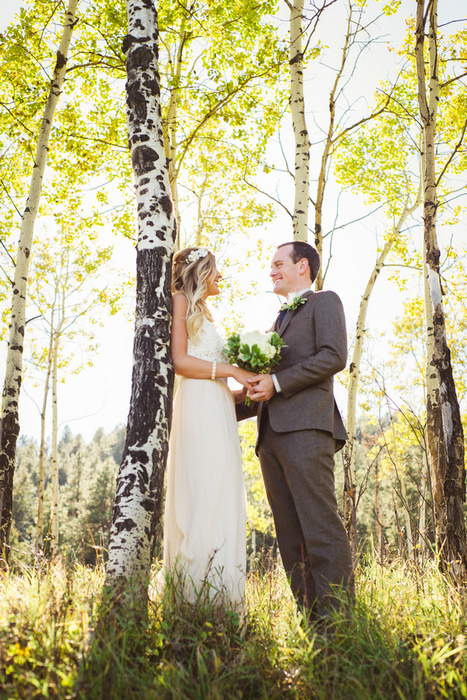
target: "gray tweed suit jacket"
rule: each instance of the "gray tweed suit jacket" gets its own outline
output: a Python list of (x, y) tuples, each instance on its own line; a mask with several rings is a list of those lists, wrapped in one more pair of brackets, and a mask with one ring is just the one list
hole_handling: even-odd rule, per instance
[[(281, 390), (267, 402), (270, 425), (275, 432), (290, 432), (309, 429), (321, 430), (331, 433), (336, 441), (336, 449), (341, 449), (348, 437), (334, 397), (333, 388), (333, 376), (345, 368), (347, 356), (347, 340), (344, 311), (339, 297), (332, 291), (310, 292), (303, 294), (308, 300), (294, 311), (288, 311), (279, 327), (274, 327), (288, 346), (281, 349), (282, 358), (275, 371)], [(261, 438), (261, 416), (263, 404), (248, 407), (243, 404), (237, 404), (237, 418), (241, 420), (258, 413), (258, 445)]]

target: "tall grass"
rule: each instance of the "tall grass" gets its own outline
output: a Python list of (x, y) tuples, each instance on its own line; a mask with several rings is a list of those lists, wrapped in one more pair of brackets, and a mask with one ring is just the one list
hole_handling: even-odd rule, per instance
[(252, 698), (392, 699), (467, 698), (466, 610), (462, 592), (452, 587), (433, 565), (420, 572), (400, 562), (382, 567), (370, 560), (358, 571), (356, 603), (352, 615), (335, 612), (328, 634), (322, 636), (314, 626), (307, 626), (297, 612), (283, 573), (273, 566), (248, 575), (245, 612), (241, 613), (203, 601), (193, 605), (180, 603), (169, 585), (164, 596), (150, 604), (147, 620), (121, 611), (98, 618), (104, 574), (102, 570), (51, 568), (40, 575), (31, 570), (4, 576), (0, 583), (0, 685), (2, 698), (32, 698), (37, 697), (127, 700), (153, 698)]

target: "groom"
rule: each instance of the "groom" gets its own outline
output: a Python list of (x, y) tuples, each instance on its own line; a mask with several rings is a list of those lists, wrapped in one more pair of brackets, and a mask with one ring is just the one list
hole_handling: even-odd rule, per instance
[[(304, 607), (310, 620), (325, 620), (331, 608), (339, 603), (332, 590), (339, 584), (345, 590), (353, 588), (352, 559), (348, 539), (337, 509), (334, 481), (334, 452), (343, 448), (347, 435), (333, 395), (333, 375), (345, 368), (347, 353), (345, 320), (341, 301), (335, 293), (330, 291), (313, 292), (310, 288), (318, 273), (320, 262), (319, 253), (307, 242), (280, 244), (272, 260), (270, 273), (276, 294), (286, 297), (291, 293), (300, 294), (290, 308), (281, 311), (273, 327), (287, 344), (281, 350), (282, 359), (273, 374), (259, 375), (251, 379), (249, 395), (257, 404), (258, 430), (257, 449), (268, 499), (272, 510), (281, 557), (297, 602)], [(240, 420), (251, 416), (251, 410), (239, 403), (236, 414)]]

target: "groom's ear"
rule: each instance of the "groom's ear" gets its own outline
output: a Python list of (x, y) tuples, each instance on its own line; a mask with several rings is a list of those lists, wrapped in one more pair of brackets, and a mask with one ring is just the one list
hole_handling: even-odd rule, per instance
[(299, 270), (300, 274), (305, 274), (308, 272), (311, 280), (311, 271), (310, 267), (309, 262), (306, 257), (299, 260)]

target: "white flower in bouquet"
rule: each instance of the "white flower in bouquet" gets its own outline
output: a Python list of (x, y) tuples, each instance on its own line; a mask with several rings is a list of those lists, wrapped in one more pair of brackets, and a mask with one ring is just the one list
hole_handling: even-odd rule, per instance
[(258, 331), (251, 331), (253, 332), (240, 333), (239, 335), (241, 344), (246, 345), (251, 348), (255, 345), (257, 345), (261, 354), (265, 355), (269, 359), (275, 358), (278, 348), (270, 343), (273, 332), (262, 333)]
[[(228, 357), (230, 364), (236, 364), (240, 367), (258, 373), (267, 373), (281, 360), (281, 349), (285, 344), (281, 337), (275, 332), (270, 332), (264, 333), (257, 331), (238, 334), (232, 334), (228, 339), (224, 352)], [(251, 403), (247, 396), (245, 403)]]

